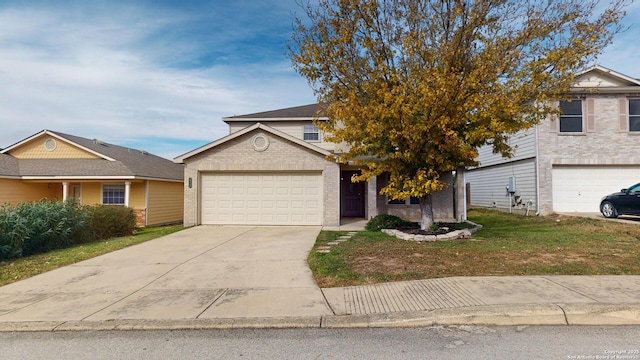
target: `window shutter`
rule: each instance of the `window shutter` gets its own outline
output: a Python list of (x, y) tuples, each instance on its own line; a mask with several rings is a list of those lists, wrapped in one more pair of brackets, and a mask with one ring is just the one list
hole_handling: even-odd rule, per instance
[(586, 122), (587, 122), (586, 126), (587, 132), (595, 132), (596, 130), (595, 117), (595, 99), (591, 98), (587, 98), (586, 101)]
[[(559, 132), (559, 115), (553, 113), (550, 117), (550, 132), (555, 133)], [(551, 109), (555, 111), (559, 108), (559, 101), (551, 101), (550, 104)]]
[(619, 101), (619, 131), (622, 132), (628, 132), (629, 130), (628, 102), (627, 98), (620, 98)]

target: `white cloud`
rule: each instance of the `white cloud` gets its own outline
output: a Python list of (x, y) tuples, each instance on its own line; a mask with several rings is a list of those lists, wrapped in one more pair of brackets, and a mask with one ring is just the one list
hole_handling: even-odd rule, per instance
[[(183, 43), (177, 35), (167, 35), (173, 43), (156, 39), (174, 27), (188, 26), (189, 16), (179, 12), (148, 11), (148, 9), (117, 5), (97, 16), (87, 16), (87, 9), (68, 17), (69, 9), (0, 9), (0, 93), (0, 121), (6, 128), (0, 132), (0, 146), (7, 146), (45, 128), (134, 147), (138, 143), (147, 145), (146, 138), (164, 139), (165, 145), (155, 141), (156, 148), (145, 148), (150, 152), (170, 158), (192, 149), (176, 140), (174, 145), (170, 139), (184, 139), (196, 142), (211, 141), (227, 134), (227, 127), (220, 119), (224, 116), (305, 104), (313, 101), (312, 93), (305, 81), (296, 75), (284, 58), (266, 59), (260, 64), (217, 64), (213, 62), (204, 66), (175, 66), (201, 55), (209, 44), (192, 41), (186, 36)], [(225, 42), (217, 42), (218, 48), (231, 45), (242, 38), (233, 38), (233, 29), (229, 29)], [(216, 31), (212, 28), (200, 31)]]

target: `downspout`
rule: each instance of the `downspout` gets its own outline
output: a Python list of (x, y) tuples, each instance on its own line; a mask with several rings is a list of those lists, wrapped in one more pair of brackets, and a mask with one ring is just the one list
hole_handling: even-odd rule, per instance
[(534, 125), (535, 129), (535, 173), (536, 203), (536, 216), (540, 216), (540, 189), (539, 166), (539, 129), (538, 125)]

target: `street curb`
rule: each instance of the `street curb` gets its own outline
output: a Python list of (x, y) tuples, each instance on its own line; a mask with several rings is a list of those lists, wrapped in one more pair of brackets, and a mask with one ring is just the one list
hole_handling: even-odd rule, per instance
[(577, 304), (547, 304), (501, 305), (402, 312), (359, 315), (339, 315), (295, 317), (197, 319), (163, 320), (150, 320), (118, 319), (102, 321), (54, 321), (12, 322), (0, 323), (0, 332), (46, 332), (69, 331), (107, 331), (150, 330), (267, 329), (319, 328), (333, 329), (356, 328), (378, 328), (421, 327), (439, 325), (488, 325), (492, 326), (581, 325), (601, 326), (640, 325), (640, 304), (613, 304), (593, 303)]
[(416, 327), (438, 325), (461, 325), (465, 324), (484, 325), (498, 325), (502, 326), (515, 325), (567, 325), (564, 313), (557, 305), (549, 304), (539, 305), (507, 305), (441, 309), (426, 311), (404, 312), (366, 315), (332, 316), (325, 317), (322, 324), (324, 328), (351, 328), (374, 327)]
[(117, 319), (101, 321), (75, 321), (41, 322), (37, 321), (25, 322), (0, 322), (0, 332), (38, 332), (79, 331), (162, 330), (196, 330), (219, 329), (253, 329), (302, 328), (320, 328), (322, 318), (319, 316), (312, 316), (308, 317), (285, 317), (263, 318), (228, 318), (206, 319), (181, 319), (177, 320), (169, 319), (148, 320), (144, 319)]
[(640, 304), (635, 303), (625, 304), (587, 303), (589, 304), (566, 304), (562, 306), (566, 314), (568, 325), (640, 325)]

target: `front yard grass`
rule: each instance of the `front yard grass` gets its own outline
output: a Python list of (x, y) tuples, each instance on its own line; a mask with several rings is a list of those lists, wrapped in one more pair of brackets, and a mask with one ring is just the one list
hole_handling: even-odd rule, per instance
[(51, 251), (22, 258), (6, 260), (0, 260), (0, 286), (1, 286), (27, 278), (58, 268), (124, 248), (144, 242), (179, 231), (183, 229), (183, 225), (168, 226), (143, 228), (132, 235), (104, 240), (94, 242)]
[[(402, 240), (377, 232), (360, 232), (347, 242), (332, 247), (330, 252), (325, 254), (311, 251), (308, 261), (319, 287), (333, 287), (368, 284), (384, 282), (460, 276), (555, 275), (640, 275), (640, 225), (585, 218), (556, 215), (541, 217), (509, 214), (487, 209), (471, 209), (468, 214), (469, 220), (485, 226), (470, 239), (441, 242), (428, 242), (420, 243)], [(319, 246), (340, 236), (343, 232), (322, 231), (315, 246)]]

